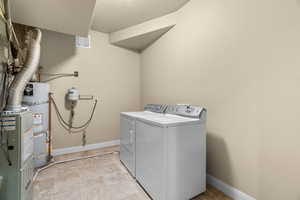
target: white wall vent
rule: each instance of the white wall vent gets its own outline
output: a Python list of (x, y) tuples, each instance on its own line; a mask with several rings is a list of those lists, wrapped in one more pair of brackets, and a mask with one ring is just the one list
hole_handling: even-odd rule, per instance
[(76, 47), (79, 48), (91, 48), (91, 44), (89, 43), (91, 43), (90, 34), (88, 37), (76, 36)]

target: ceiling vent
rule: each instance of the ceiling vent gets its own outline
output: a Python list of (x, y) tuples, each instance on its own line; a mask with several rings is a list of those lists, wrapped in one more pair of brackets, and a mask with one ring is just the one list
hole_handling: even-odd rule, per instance
[(91, 48), (91, 44), (90, 35), (88, 37), (76, 36), (76, 47), (79, 48)]

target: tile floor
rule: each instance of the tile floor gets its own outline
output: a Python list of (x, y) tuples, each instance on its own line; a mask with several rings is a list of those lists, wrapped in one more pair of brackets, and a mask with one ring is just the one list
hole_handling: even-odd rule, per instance
[[(52, 167), (40, 173), (34, 184), (34, 200), (151, 200), (128, 173), (119, 160), (119, 154), (110, 154), (104, 156), (60, 164)], [(222, 193), (208, 184), (208, 191), (193, 200), (231, 200)], [(92, 155), (98, 153), (104, 153), (114, 151), (118, 151), (118, 146), (109, 148), (78, 153), (61, 156), (54, 158), (57, 160), (64, 160), (84, 156)]]

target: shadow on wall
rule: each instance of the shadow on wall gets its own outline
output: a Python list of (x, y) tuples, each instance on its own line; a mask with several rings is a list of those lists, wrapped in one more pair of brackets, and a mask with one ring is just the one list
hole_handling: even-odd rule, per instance
[(40, 63), (43, 68), (47, 70), (44, 71), (50, 71), (54, 70), (60, 66), (62, 66), (60, 65), (76, 55), (76, 48), (75, 37), (76, 36), (59, 33), (56, 32), (43, 30), (43, 35), (41, 49), (41, 56)]
[(228, 183), (233, 183), (234, 180), (233, 177), (231, 162), (230, 157), (227, 146), (223, 138), (222, 138), (216, 135), (218, 134), (210, 133), (210, 131), (207, 135), (207, 173), (219, 179), (223, 179), (221, 180)]

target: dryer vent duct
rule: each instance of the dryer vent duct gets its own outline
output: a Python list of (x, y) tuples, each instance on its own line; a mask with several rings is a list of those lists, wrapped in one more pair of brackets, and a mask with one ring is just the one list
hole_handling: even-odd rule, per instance
[(33, 29), (35, 30), (37, 34), (35, 39), (32, 38), (30, 44), (28, 52), (27, 59), (25, 63), (25, 65), (21, 72), (18, 73), (15, 78), (11, 85), (9, 90), (9, 94), (7, 103), (6, 110), (11, 111), (20, 111), (22, 108), (21, 104), (23, 96), (23, 92), (27, 84), (31, 79), (37, 70), (39, 65), (40, 55), (40, 51), (41, 47), (40, 44), (42, 35), (41, 30), (37, 29)]

